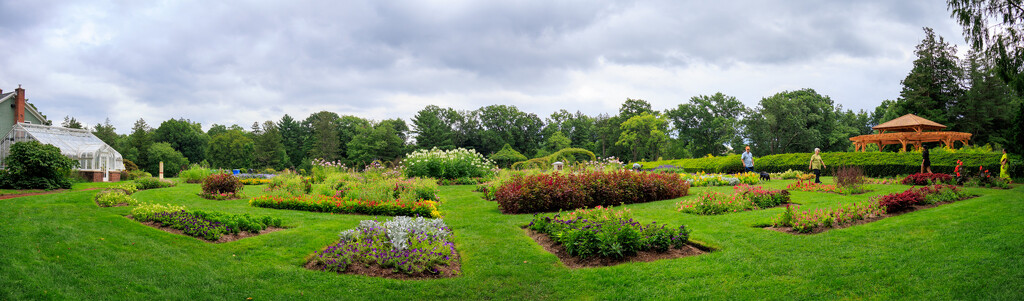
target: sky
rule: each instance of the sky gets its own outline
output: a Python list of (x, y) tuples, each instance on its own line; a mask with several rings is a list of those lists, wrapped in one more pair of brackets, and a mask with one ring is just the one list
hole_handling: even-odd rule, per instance
[(142, 117), (153, 127), (172, 117), (200, 122), (206, 130), (213, 124), (238, 124), (247, 129), (254, 121), (279, 120), (286, 113), (299, 120), (323, 110), (377, 120), (392, 118), (410, 119), (428, 104), (468, 111), (494, 104), (512, 105), (543, 118), (560, 109), (592, 115), (607, 113), (614, 115), (627, 98), (647, 100), (656, 111), (673, 108), (695, 96), (722, 92), (753, 108), (763, 98), (783, 91), (812, 88), (847, 109), (871, 111), (885, 99), (896, 99), (915, 58), (914, 48), (924, 38), (923, 27), (930, 27), (964, 53), (966, 49), (961, 29), (951, 17), (943, 0), (805, 1), (423, 1), (84, 1), (0, 0), (0, 89), (7, 93), (22, 84), (29, 100), (57, 125), (69, 115), (91, 126), (108, 118), (120, 134), (129, 132), (134, 122)]

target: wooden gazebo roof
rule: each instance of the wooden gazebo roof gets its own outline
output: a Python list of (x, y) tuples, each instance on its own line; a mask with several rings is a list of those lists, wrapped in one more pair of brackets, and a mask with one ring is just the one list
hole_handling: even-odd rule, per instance
[(871, 129), (878, 130), (878, 134), (862, 135), (850, 138), (857, 151), (865, 151), (866, 144), (877, 144), (880, 150), (886, 145), (897, 144), (902, 145), (904, 152), (908, 144), (921, 148), (921, 143), (936, 142), (942, 142), (948, 147), (952, 147), (956, 141), (967, 145), (972, 135), (968, 133), (938, 131), (946, 128), (946, 126), (912, 114), (908, 114), (873, 127)]
[(945, 129), (946, 126), (918, 116), (913, 114), (907, 114), (905, 115), (872, 127), (872, 129), (880, 131), (880, 133), (889, 132), (908, 132), (912, 131), (917, 132), (921, 132), (927, 130), (938, 130)]

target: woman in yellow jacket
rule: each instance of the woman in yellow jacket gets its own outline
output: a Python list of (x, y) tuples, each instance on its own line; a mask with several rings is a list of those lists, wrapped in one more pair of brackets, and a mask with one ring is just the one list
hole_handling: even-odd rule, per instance
[(815, 183), (820, 183), (820, 174), (822, 169), (826, 167), (820, 155), (819, 156), (820, 150), (819, 148), (815, 148), (814, 153), (811, 157), (809, 164), (809, 169), (813, 170), (815, 177)]

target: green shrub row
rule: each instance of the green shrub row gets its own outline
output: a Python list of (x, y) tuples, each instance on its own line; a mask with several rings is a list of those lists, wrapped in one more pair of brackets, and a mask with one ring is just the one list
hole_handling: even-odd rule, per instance
[[(821, 153), (824, 162), (829, 168), (822, 173), (826, 175), (832, 175), (832, 167), (843, 166), (861, 166), (865, 175), (873, 177), (887, 177), (919, 173), (922, 159), (921, 154), (913, 152), (903, 153), (881, 152), (837, 152), (837, 153)], [(683, 159), (641, 163), (647, 169), (669, 166), (683, 168), (690, 173), (703, 171), (710, 173), (738, 173), (744, 171), (738, 154), (720, 157)], [(956, 153), (934, 154), (930, 156), (933, 172), (951, 174), (956, 166), (958, 160), (962, 160), (965, 167), (985, 166), (998, 171), (1001, 154)], [(760, 172), (785, 172), (789, 170), (806, 170), (812, 153), (790, 153), (755, 157), (754, 170)], [(1016, 178), (1024, 176), (1024, 168), (1012, 168), (1012, 176)], [(1022, 164), (1019, 156), (1015, 160), (1011, 160), (1011, 166)]]

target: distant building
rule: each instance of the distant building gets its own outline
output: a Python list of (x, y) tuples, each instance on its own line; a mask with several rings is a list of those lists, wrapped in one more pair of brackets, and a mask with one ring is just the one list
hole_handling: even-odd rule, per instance
[(36, 141), (58, 147), (62, 154), (78, 162), (79, 166), (79, 173), (88, 180), (96, 182), (103, 181), (119, 181), (121, 172), (124, 168), (123, 158), (118, 152), (87, 130), (81, 129), (72, 129), (55, 126), (49, 126), (44, 116), (27, 103), (24, 89), (20, 87), (13, 92), (4, 94), (0, 90), (0, 132), (5, 134), (0, 142), (0, 169), (6, 169), (6, 160), (14, 143), (25, 141)]

